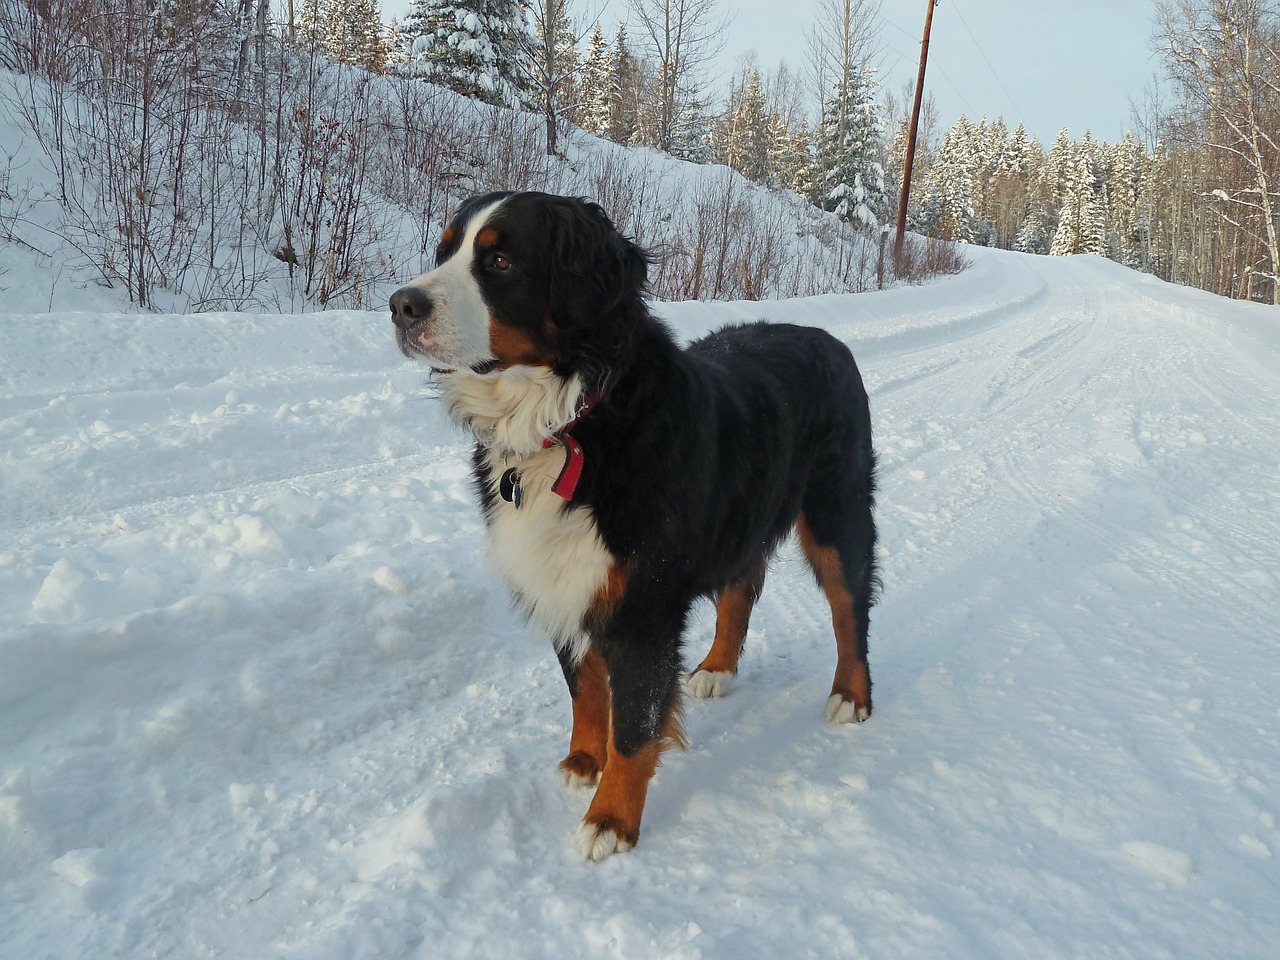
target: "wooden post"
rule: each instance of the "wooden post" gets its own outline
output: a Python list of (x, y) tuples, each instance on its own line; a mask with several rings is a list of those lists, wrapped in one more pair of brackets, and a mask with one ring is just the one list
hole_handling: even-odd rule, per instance
[(903, 248), (906, 217), (922, 100), (931, 27), (936, 0), (928, 0), (927, 10), (922, 43), (921, 54), (906, 156), (905, 160), (894, 250), (895, 266), (900, 262)]

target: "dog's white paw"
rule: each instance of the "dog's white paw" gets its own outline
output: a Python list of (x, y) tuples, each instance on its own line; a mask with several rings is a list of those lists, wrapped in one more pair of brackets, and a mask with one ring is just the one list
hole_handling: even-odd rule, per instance
[(562, 766), (560, 770), (565, 786), (572, 789), (593, 789), (598, 785), (601, 773), (597, 772), (586, 774)]
[(727, 671), (717, 671), (697, 670), (687, 678), (688, 689), (693, 696), (704, 699), (722, 697), (729, 691), (736, 675)]
[(826, 718), (828, 722), (841, 724), (866, 721), (872, 712), (869, 705), (859, 706), (852, 701), (846, 700), (838, 694), (832, 694), (829, 698), (826, 705)]
[(583, 751), (577, 751), (566, 757), (559, 765), (559, 769), (566, 786), (572, 788), (593, 788), (599, 783), (602, 771), (598, 762), (593, 756)]
[(610, 828), (585, 821), (579, 827), (575, 840), (575, 845), (580, 856), (586, 860), (596, 862), (603, 860), (615, 853), (624, 852), (631, 849), (632, 845)]

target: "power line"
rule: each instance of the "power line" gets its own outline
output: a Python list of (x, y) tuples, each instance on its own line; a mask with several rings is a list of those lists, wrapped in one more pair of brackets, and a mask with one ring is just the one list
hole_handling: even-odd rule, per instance
[(1019, 120), (1025, 124), (1025, 118), (1017, 106), (1008, 90), (994, 68), (965, 19), (956, 0), (949, 0), (951, 8), (955, 11), (962, 24), (991, 74), (1005, 95)]
[[(959, 99), (969, 114), (974, 114), (974, 109), (957, 85), (940, 65), (933, 65), (930, 71), (930, 75), (939, 74)], [(883, 15), (878, 14), (880, 20), (907, 36), (918, 44), (920, 39)], [(886, 43), (885, 48), (894, 53), (903, 61), (909, 64), (914, 64), (919, 54), (907, 55), (891, 45)]]

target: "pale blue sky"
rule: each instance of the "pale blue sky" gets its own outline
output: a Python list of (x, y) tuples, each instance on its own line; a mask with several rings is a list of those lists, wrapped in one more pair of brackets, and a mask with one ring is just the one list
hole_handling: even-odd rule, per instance
[[(1140, 101), (1154, 69), (1149, 46), (1153, 2), (1144, 0), (939, 0), (934, 18), (926, 88), (935, 97), (943, 125), (948, 127), (964, 112), (972, 118), (1003, 115), (1011, 130), (1022, 119), (1047, 148), (1063, 125), (1077, 139), (1090, 129), (1096, 139), (1117, 140), (1132, 126), (1130, 100)], [(813, 20), (812, 0), (720, 0), (725, 11), (737, 11), (722, 54), (717, 88), (725, 85), (739, 56), (754, 48), (765, 69), (783, 60), (797, 70), (805, 69), (805, 32)], [(915, 77), (927, 0), (884, 0), (882, 86), (897, 91), (904, 81)], [(625, 0), (577, 1), (579, 15), (602, 7), (606, 35), (612, 35), (626, 10)], [(382, 0), (384, 17), (403, 16), (410, 0)]]

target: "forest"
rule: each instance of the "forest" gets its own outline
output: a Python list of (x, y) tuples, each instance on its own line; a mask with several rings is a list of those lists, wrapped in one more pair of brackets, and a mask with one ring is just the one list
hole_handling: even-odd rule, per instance
[[(1064, 128), (1048, 146), (997, 119), (961, 117), (945, 131), (927, 100), (922, 148), (914, 168), (908, 224), (928, 236), (1040, 254), (1095, 253), (1161, 277), (1232, 297), (1277, 303), (1280, 262), (1280, 7), (1272, 0), (1161, 0), (1153, 5), (1151, 46), (1164, 77), (1133, 110), (1134, 131), (1115, 144), (1096, 141), (1088, 130), (1075, 138)], [(617, 143), (652, 146), (697, 163), (724, 163), (754, 181), (795, 191), (815, 204), (869, 228), (893, 219), (900, 194), (913, 90), (880, 91), (876, 82), (881, 0), (820, 0), (808, 35), (811, 53), (802, 70), (782, 64), (770, 72), (748, 55), (718, 101), (706, 98), (700, 76), (725, 27), (715, 0), (686, 4), (665, 0), (632, 0), (631, 9), (642, 29), (634, 39), (622, 25), (610, 40), (597, 22), (583, 41), (563, 0), (534, 0), (539, 69), (489, 78), (490, 63), (472, 53), (470, 27), (509, 20), (516, 0), (465, 0), (478, 15), (464, 18), (455, 0), (418, 0), (385, 47), (385, 68), (430, 78), (487, 97), (502, 91)], [(479, 47), (494, 51), (502, 41), (496, 34)], [(497, 55), (491, 66), (515, 61)]]
[[(1097, 254), (1174, 282), (1270, 304), (1280, 298), (1280, 11), (1275, 0), (1159, 0), (1153, 5), (1152, 44), (1164, 76), (1133, 109), (1134, 131), (1115, 144), (1063, 130), (1047, 145), (998, 117), (961, 118), (944, 130), (927, 88), (906, 221), (919, 238), (907, 263), (885, 264), (881, 235), (898, 210), (913, 89), (880, 89), (880, 0), (818, 0), (809, 29), (807, 63), (766, 68), (753, 53), (738, 59), (727, 82), (711, 83), (730, 26), (723, 0), (630, 0), (627, 21), (609, 29), (567, 0), (415, 0), (402, 22), (383, 23), (377, 0), (299, 0), (279, 9), (267, 0), (0, 0), (0, 63), (8, 70), (0, 105), (55, 170), (55, 190), (32, 187), (11, 150), (0, 175), (0, 237), (42, 249), (34, 231), (50, 230), (138, 304), (149, 304), (157, 290), (179, 292), (198, 307), (280, 300), (278, 272), (287, 270), (287, 299), (322, 306), (360, 306), (378, 299), (372, 288), (406, 269), (404, 249), (424, 262), (449, 206), (465, 193), (498, 188), (539, 188), (592, 195), (627, 229), (666, 258), (653, 291), (666, 298), (760, 298), (860, 289), (961, 267), (956, 242), (1045, 255)], [(707, 175), (673, 185), (645, 150), (708, 167)], [(827, 264), (816, 281), (787, 268), (797, 248), (779, 235), (796, 235)], [(595, 137), (629, 149), (624, 154), (582, 148)]]

